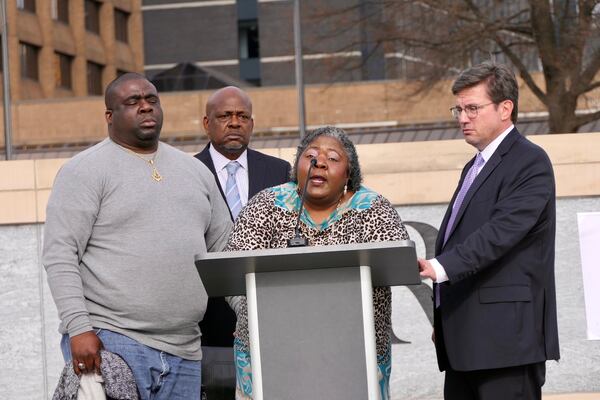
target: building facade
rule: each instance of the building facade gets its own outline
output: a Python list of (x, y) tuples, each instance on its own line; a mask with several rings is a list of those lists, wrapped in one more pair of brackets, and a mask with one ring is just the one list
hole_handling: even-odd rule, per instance
[[(143, 0), (143, 10), (145, 46), (145, 72), (158, 83), (164, 78), (164, 72), (184, 63), (215, 70), (255, 86), (291, 85), (295, 84), (295, 68), (293, 20), (294, 0)], [(422, 37), (411, 39), (411, 32), (419, 31), (428, 32), (423, 26), (440, 26), (439, 36), (454, 30), (441, 10), (432, 11), (430, 7), (419, 2), (394, 2), (363, 0), (301, 0), (300, 5), (304, 78), (306, 84), (399, 79), (422, 79), (424, 67), (439, 63), (425, 47), (411, 46), (405, 44), (415, 40), (428, 41)], [(491, 5), (484, 0), (477, 0), (480, 6), (499, 20), (506, 16), (526, 17), (528, 9), (524, 0)], [(488, 43), (469, 55), (471, 62), (475, 63), (492, 57), (501, 63), (509, 61), (495, 45)], [(528, 48), (518, 52), (530, 71), (540, 71), (538, 52)], [(438, 38), (441, 44), (445, 38)], [(200, 86), (194, 89), (207, 89)]]
[[(182, 63), (192, 63), (199, 67), (215, 70), (255, 86), (294, 85), (295, 79), (293, 18), (293, 1), (287, 0), (143, 0), (142, 10), (144, 22), (145, 52), (145, 71), (148, 76), (153, 77)], [(377, 21), (381, 6), (362, 0), (302, 0), (301, 5), (301, 19), (304, 74), (305, 83), (324, 83), (397, 78), (394, 69), (396, 64), (383, 48), (375, 48), (369, 45), (369, 37), (373, 34), (372, 25)], [(361, 22), (348, 24), (348, 19)], [(344, 26), (342, 35), (339, 29)]]
[(11, 96), (14, 101), (30, 99), (102, 95), (104, 87), (120, 73), (132, 71), (143, 72), (143, 45), (141, 7), (141, 0), (7, 0), (8, 49), (10, 72)]

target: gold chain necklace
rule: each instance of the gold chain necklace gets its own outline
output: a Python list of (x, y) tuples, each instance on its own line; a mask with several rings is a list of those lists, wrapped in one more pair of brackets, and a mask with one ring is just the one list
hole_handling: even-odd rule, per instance
[(157, 169), (154, 162), (158, 154), (158, 148), (152, 159), (147, 159), (142, 156), (139, 154), (127, 148), (120, 145), (118, 145), (118, 146), (127, 152), (128, 152), (136, 156), (146, 162), (150, 165), (152, 169), (152, 173), (151, 175), (153, 179), (157, 182), (160, 182), (163, 178)]

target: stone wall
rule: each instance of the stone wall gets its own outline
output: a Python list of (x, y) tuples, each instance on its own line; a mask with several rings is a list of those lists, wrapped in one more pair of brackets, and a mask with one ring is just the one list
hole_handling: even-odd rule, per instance
[[(0, 367), (0, 399), (31, 400), (50, 398), (63, 364), (59, 348), (58, 322), (56, 310), (47, 285), (45, 272), (39, 262), (46, 203), (56, 171), (67, 160), (28, 160), (22, 161), (0, 162)], [(557, 182), (557, 232), (556, 269), (558, 312), (562, 359), (559, 363), (549, 362), (545, 393), (582, 392), (600, 392), (600, 359), (600, 341), (587, 341), (584, 300), (576, 216), (577, 212), (600, 211), (600, 134), (535, 136), (531, 138), (546, 149), (553, 163)], [(422, 142), (359, 146), (358, 150), (366, 185), (382, 193), (395, 204), (418, 248), (419, 256), (424, 257), (424, 243), (418, 232), (410, 227), (410, 221), (425, 223), (437, 229), (464, 163), (473, 155), (473, 149), (462, 141)], [(396, 399), (440, 399), (443, 375), (437, 371), (434, 351), (430, 339), (431, 327), (425, 313), (410, 290), (404, 287), (393, 288), (393, 329), (396, 337), (411, 343), (393, 345), (392, 395)], [(294, 149), (279, 149), (268, 152), (291, 161)]]
[[(40, 252), (43, 224), (25, 224), (0, 226), (0, 275), (2, 282), (0, 297), (0, 365), (3, 372), (0, 376), (0, 398), (15, 400), (50, 399), (64, 363), (60, 354), (57, 313), (46, 282), (46, 274), (40, 263)], [(586, 324), (576, 216), (577, 212), (600, 211), (600, 196), (593, 197), (559, 199), (557, 203), (557, 235), (556, 268), (558, 316), (562, 360), (558, 363), (549, 361), (545, 393), (581, 392), (600, 392), (600, 359), (600, 341), (586, 341)], [(396, 337), (407, 343), (393, 344), (392, 399), (438, 399), (442, 397), (443, 374), (437, 370), (433, 346), (430, 339), (431, 327), (426, 315), (410, 290), (404, 287), (395, 287), (393, 291), (393, 329)], [(443, 216), (445, 205), (415, 205), (397, 207), (403, 220), (423, 222), (437, 228)], [(424, 244), (417, 231), (409, 227), (410, 236), (417, 244), (419, 256), (424, 257)]]

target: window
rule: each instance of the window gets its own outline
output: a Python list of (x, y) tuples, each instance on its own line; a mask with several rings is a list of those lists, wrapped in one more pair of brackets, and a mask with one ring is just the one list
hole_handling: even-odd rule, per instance
[(39, 47), (25, 43), (21, 42), (20, 45), (20, 51), (21, 77), (26, 79), (39, 80), (39, 68), (38, 63)]
[(102, 76), (103, 66), (99, 64), (92, 62), (87, 62), (87, 81), (88, 95), (102, 95)]
[(259, 38), (258, 21), (257, 19), (249, 19), (245, 20), (238, 20), (238, 36), (239, 64), (240, 78), (254, 85), (259, 86), (261, 81), (260, 66)]
[(64, 22), (62, 23), (69, 24), (69, 0), (52, 0), (52, 18), (57, 21)]
[(100, 3), (96, 1), (92, 0), (85, 0), (85, 26), (86, 30), (94, 33), (99, 34), (100, 32), (99, 16), (100, 12)]
[(128, 25), (129, 13), (115, 8), (114, 13), (115, 35), (116, 40), (126, 43), (128, 43)]
[(259, 45), (258, 24), (257, 20), (248, 20), (244, 21), (238, 21), (239, 57), (241, 59), (259, 58)]
[(36, 1), (34, 0), (17, 0), (17, 9), (22, 10), (34, 13), (36, 12)]
[(55, 87), (60, 88), (68, 89), (72, 89), (72, 63), (73, 57), (62, 53), (56, 52), (55, 55)]

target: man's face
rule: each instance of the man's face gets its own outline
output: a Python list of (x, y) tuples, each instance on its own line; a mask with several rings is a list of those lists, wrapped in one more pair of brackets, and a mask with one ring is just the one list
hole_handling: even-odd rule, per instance
[(237, 159), (243, 152), (247, 148), (253, 128), (252, 108), (249, 100), (237, 91), (233, 90), (228, 90), (219, 94), (213, 101), (212, 105), (207, 108), (207, 114), (203, 120), (203, 124), (211, 143), (217, 151), (232, 160)]
[(110, 135), (117, 143), (132, 149), (154, 149), (159, 137), (163, 120), (163, 114), (156, 88), (148, 81), (144, 79), (131, 79), (125, 81), (113, 89), (113, 95), (111, 99), (111, 108), (105, 112)]
[[(463, 90), (455, 96), (456, 102), (455, 106), (459, 107), (463, 110), (457, 118), (466, 142), (475, 147), (480, 151), (482, 150), (505, 130), (511, 125), (510, 115), (513, 107), (510, 100), (503, 101), (498, 104), (493, 104), (487, 92), (486, 83), (481, 83), (477, 85)], [(476, 115), (469, 116), (465, 109), (476, 107)]]

